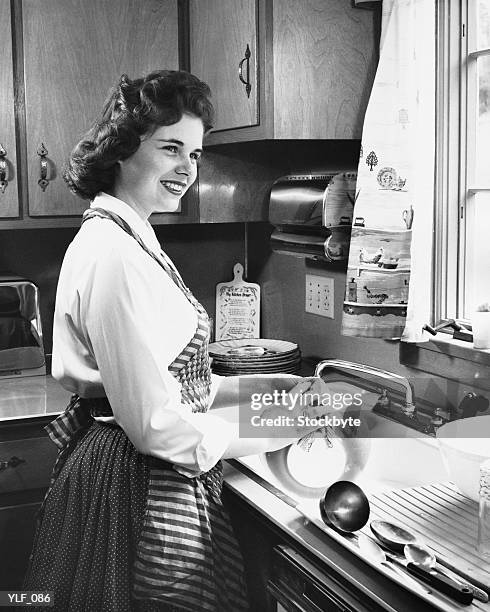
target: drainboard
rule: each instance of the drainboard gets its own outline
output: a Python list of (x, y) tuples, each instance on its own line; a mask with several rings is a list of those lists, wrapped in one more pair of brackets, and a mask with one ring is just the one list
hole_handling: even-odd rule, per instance
[(415, 533), (433, 549), (440, 561), (473, 582), (478, 582), (486, 591), (490, 590), (490, 560), (486, 560), (477, 552), (478, 508), (477, 503), (462, 495), (449, 482), (393, 491), (379, 495), (375, 495), (370, 498), (373, 518), (388, 520), (396, 520)]
[[(388, 491), (382, 493), (368, 494), (371, 510), (369, 522), (361, 531), (373, 537), (369, 525), (372, 520), (382, 520), (396, 523), (412, 531), (420, 541), (428, 545), (436, 555), (439, 562), (486, 591), (490, 593), (490, 560), (485, 560), (476, 549), (477, 542), (478, 504), (460, 494), (452, 483), (438, 483), (429, 485)], [(299, 504), (296, 509), (317, 526), (357, 555), (363, 557), (357, 546), (355, 537), (341, 535), (329, 528), (321, 519), (318, 504), (312, 500)], [(474, 599), (472, 610), (490, 610), (490, 604), (484, 604)], [(444, 610), (453, 608), (441, 606)]]

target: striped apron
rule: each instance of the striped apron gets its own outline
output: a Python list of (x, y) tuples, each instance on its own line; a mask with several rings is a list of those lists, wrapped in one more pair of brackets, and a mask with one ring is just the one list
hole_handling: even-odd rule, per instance
[[(212, 469), (196, 478), (189, 478), (174, 470), (170, 464), (147, 455), (149, 470), (147, 501), (133, 568), (133, 597), (137, 600), (148, 600), (191, 612), (240, 612), (248, 609), (241, 556), (228, 519), (221, 502), (222, 478), (222, 466), (220, 461)], [(181, 388), (181, 401), (192, 406), (193, 412), (207, 412), (211, 385), (210, 362), (208, 351), (209, 321), (206, 311), (185, 285), (176, 269), (163, 251), (156, 256), (120, 217), (111, 212), (91, 207), (84, 215), (84, 221), (95, 216), (111, 220), (136, 240), (140, 245), (165, 271), (183, 292), (197, 312), (198, 322), (193, 338), (169, 367), (171, 374), (179, 381)], [(74, 395), (66, 411), (45, 428), (60, 450), (46, 499), (68, 456), (82, 434), (94, 421), (94, 416), (107, 416), (112, 414), (107, 398), (85, 400)]]

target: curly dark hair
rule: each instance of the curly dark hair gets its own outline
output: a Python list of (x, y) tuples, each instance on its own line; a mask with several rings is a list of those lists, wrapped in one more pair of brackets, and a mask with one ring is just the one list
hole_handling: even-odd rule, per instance
[(111, 190), (114, 183), (117, 162), (125, 159), (134, 154), (140, 145), (142, 136), (151, 133), (158, 127), (178, 123), (185, 112), (202, 119), (205, 133), (211, 129), (214, 118), (214, 111), (210, 99), (211, 92), (207, 84), (188, 72), (180, 71), (161, 70), (152, 72), (146, 76), (132, 80), (126, 75), (122, 75), (118, 84), (111, 92), (105, 103), (102, 114), (82, 140), (75, 146), (63, 171), (63, 177), (72, 192), (84, 199), (93, 199), (98, 192)]

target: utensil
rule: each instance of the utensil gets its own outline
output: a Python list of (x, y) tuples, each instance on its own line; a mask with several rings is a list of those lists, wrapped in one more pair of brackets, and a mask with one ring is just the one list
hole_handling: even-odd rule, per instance
[[(440, 574), (437, 572), (411, 562), (408, 562), (405, 567), (409, 573), (432, 586), (457, 601), (463, 604), (470, 604), (473, 598), (473, 590), (456, 582), (444, 574)], [(416, 536), (402, 527), (398, 525), (384, 521), (375, 520), (371, 522), (370, 527), (376, 537), (386, 546), (392, 549), (400, 552), (404, 552), (405, 544), (416, 543)]]
[(408, 561), (406, 568), (412, 575), (431, 585), (436, 589), (462, 604), (467, 605), (471, 604), (473, 597), (473, 591), (467, 586), (462, 585), (456, 582), (444, 574), (436, 572), (435, 570), (429, 570), (420, 565)]
[(416, 542), (417, 538), (414, 534), (400, 526), (386, 521), (378, 520), (374, 520), (370, 523), (370, 527), (375, 536), (384, 544), (393, 550), (403, 553), (405, 544), (407, 544)]
[(445, 568), (441, 569), (440, 564), (437, 563), (436, 556), (424, 545), (416, 543), (405, 544), (404, 550), (404, 554), (407, 560), (413, 563), (421, 566), (427, 569), (436, 569), (438, 572), (447, 576), (462, 586), (466, 586), (472, 591), (475, 598), (485, 603), (489, 601), (489, 595), (483, 590), (461, 578), (454, 572)]
[(360, 487), (351, 481), (343, 480), (334, 483), (328, 488), (323, 499), (320, 502), (320, 507), (322, 518), (326, 524), (342, 533), (356, 531), (360, 529), (367, 523), (370, 513), (370, 505), (368, 499)]
[(358, 542), (359, 548), (364, 555), (376, 563), (387, 566), (398, 574), (403, 580), (405, 582), (418, 592), (424, 594), (430, 594), (432, 591), (412, 578), (407, 572), (394, 564), (399, 564), (403, 566), (402, 562), (386, 553), (383, 550), (375, 541), (365, 534), (361, 533), (358, 537)]

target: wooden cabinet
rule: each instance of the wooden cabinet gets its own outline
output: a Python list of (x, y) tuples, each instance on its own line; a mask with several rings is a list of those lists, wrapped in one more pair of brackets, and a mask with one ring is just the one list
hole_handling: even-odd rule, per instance
[(0, 59), (0, 89), (1, 93), (0, 100), (0, 217), (10, 218), (19, 216), (19, 203), (17, 185), (17, 152), (15, 134), (14, 99), (13, 66), (11, 18), (10, 0), (0, 0), (0, 39), (2, 43), (2, 55)]
[[(118, 0), (116, 11), (113, 0), (23, 0), (25, 105), (29, 216), (80, 214), (86, 207), (86, 203), (69, 193), (62, 177), (62, 167), (75, 143), (79, 140), (99, 114), (106, 96), (121, 74), (125, 73), (132, 77), (139, 76), (157, 68), (178, 69), (178, 43), (177, 0), (145, 0), (139, 3), (136, 11), (133, 0)], [(44, 191), (40, 184), (40, 149), (43, 145), (46, 151), (47, 185)]]
[[(62, 177), (63, 166), (71, 150), (96, 118), (110, 89), (124, 72), (133, 78), (157, 69), (179, 69), (179, 45), (178, 0), (143, 0), (135, 4), (132, 0), (118, 0), (116, 9), (113, 0), (24, 0), (13, 3), (13, 37), (11, 31), (10, 0), (0, 0), (0, 31), (4, 44), (0, 81), (2, 92), (0, 127), (0, 142), (8, 152), (10, 185), (0, 197), (1, 208), (0, 219), (19, 216), (18, 209), (15, 168), (17, 164), (15, 156), (14, 85), (17, 102), (18, 160), (23, 170), (20, 182), (24, 196), (21, 209), (23, 226), (77, 225), (82, 212), (89, 204), (70, 193)], [(155, 222), (179, 222), (198, 219), (194, 207), (184, 200), (182, 214), (156, 215)], [(10, 42), (16, 40), (13, 57)], [(0, 227), (16, 227), (6, 224), (0, 220)]]
[(257, 0), (190, 0), (190, 16), (189, 31), (191, 66), (191, 72), (204, 79), (214, 92), (213, 101), (216, 111), (216, 130), (225, 130), (258, 125), (257, 50)]
[[(190, 0), (190, 70), (210, 84), (217, 111), (216, 129), (209, 137), (208, 144), (226, 143), (262, 139), (357, 139), (361, 137), (362, 124), (377, 64), (377, 12), (355, 9), (349, 0), (302, 0), (252, 0), (229, 3), (224, 0)], [(238, 73), (238, 65), (242, 58), (244, 40), (250, 40), (250, 81), (254, 98), (248, 101)], [(221, 35), (219, 13), (232, 15), (233, 29), (224, 39)]]

